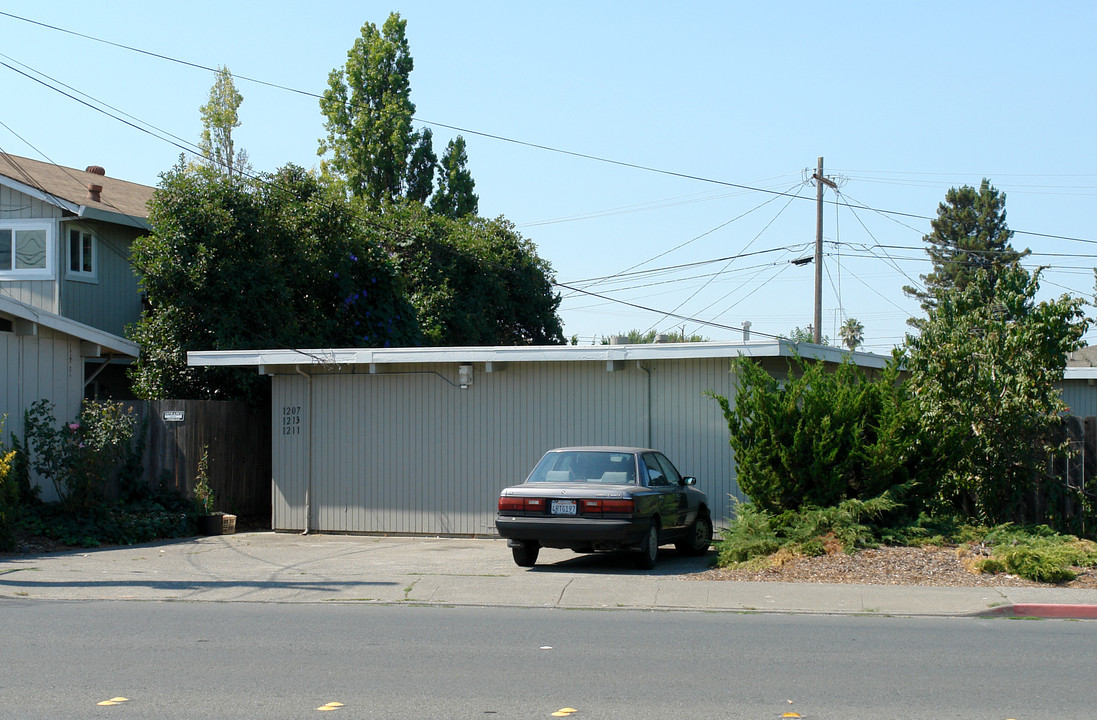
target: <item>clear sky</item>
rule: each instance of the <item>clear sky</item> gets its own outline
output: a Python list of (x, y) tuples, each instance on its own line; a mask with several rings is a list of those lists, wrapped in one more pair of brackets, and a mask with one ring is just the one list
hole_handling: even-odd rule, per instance
[[(570, 2), (209, 2), (9, 0), (0, 11), (70, 31), (66, 33), (0, 14), (0, 72), (8, 99), (0, 112), (0, 150), (73, 167), (103, 165), (111, 176), (152, 185), (200, 135), (199, 109), (214, 79), (211, 72), (69, 34), (79, 33), (202, 66), (228, 65), (244, 98), (235, 138), (257, 170), (269, 171), (290, 162), (313, 168), (323, 121), (316, 98), (366, 22), (382, 25), (391, 10), (403, 14), (415, 66), (411, 80), (418, 121), (431, 124), (439, 156), (449, 138), (464, 134), (482, 216), (507, 216), (552, 265), (562, 286), (564, 332), (584, 343), (628, 329), (683, 330), (717, 340), (739, 340), (743, 320), (757, 333), (784, 334), (813, 321), (814, 269), (789, 262), (811, 254), (815, 236), (815, 187), (805, 182), (820, 156), (840, 188), (826, 192), (823, 333), (833, 338), (846, 317), (862, 321), (868, 351), (885, 352), (904, 338), (907, 318), (920, 311), (901, 291), (929, 271), (922, 238), (948, 188), (988, 179), (1007, 195), (1007, 217), (1017, 249), (1031, 248), (1030, 266), (1046, 265), (1042, 294), (1093, 296), (1097, 246), (1097, 149), (1093, 137), (1097, 107), (1097, 2), (959, 2)], [(123, 117), (133, 126), (83, 105), (57, 89)], [(245, 77), (293, 88), (294, 92), (248, 81)]]

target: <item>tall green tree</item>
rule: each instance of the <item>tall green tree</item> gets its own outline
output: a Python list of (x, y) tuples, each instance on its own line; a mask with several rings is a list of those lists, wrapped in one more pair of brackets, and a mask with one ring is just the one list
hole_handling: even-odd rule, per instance
[[(922, 238), (927, 244), (926, 252), (933, 264), (932, 273), (920, 276), (925, 289), (921, 290), (908, 286), (903, 289), (910, 296), (919, 300), (924, 311), (928, 313), (935, 307), (941, 294), (953, 288), (964, 290), (979, 271), (986, 272), (988, 281), (982, 285), (993, 297), (998, 273), (1028, 254), (1027, 250), (1018, 253), (1011, 245), (1013, 235), (1006, 222), (1005, 195), (990, 185), (988, 179), (983, 179), (978, 190), (969, 186), (950, 189), (937, 211), (937, 216), (932, 222), (932, 232)], [(917, 327), (919, 321), (914, 319), (911, 324)]]
[(459, 135), (456, 139), (449, 142), (441, 161), (437, 189), (431, 201), (431, 207), (435, 212), (454, 219), (477, 214), (478, 210), (478, 196), (474, 193), (475, 183), (467, 167), (468, 158), (464, 138)]
[(416, 141), (412, 128), (412, 118), (416, 108), (410, 98), (410, 77), (414, 64), (405, 34), (407, 22), (397, 13), (392, 13), (381, 28), (367, 22), (350, 50), (344, 68), (331, 70), (327, 89), (320, 101), (328, 137), (320, 141), (318, 154), (332, 153), (330, 165), (345, 182), (351, 194), (376, 207), (402, 197), (405, 191), (410, 156)]
[(201, 106), (200, 112), (203, 129), (201, 135), (199, 147), (207, 164), (230, 177), (235, 174), (246, 173), (250, 170), (246, 151), (236, 148), (232, 134), (234, 129), (240, 126), (238, 112), (244, 98), (236, 89), (231, 72), (227, 67), (221, 66), (218, 70), (217, 78), (211, 89), (207, 103)]
[(1036, 302), (1040, 271), (1031, 274), (1016, 264), (979, 270), (967, 275), (965, 284), (940, 289), (917, 338), (908, 336), (906, 364), (913, 401), (927, 447), (931, 448), (939, 467), (938, 499), (950, 507), (988, 523), (1032, 520), (1023, 513), (1036, 484), (1046, 475), (1049, 457), (1064, 450), (1053, 433), (1066, 409), (1058, 390), (1068, 353), (1078, 348), (1088, 324), (1084, 314), (1084, 300), (1064, 295), (1055, 300)]

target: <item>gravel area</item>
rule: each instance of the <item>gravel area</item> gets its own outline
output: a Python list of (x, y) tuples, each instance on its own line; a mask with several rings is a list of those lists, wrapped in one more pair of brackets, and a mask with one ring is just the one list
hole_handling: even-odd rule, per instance
[[(1048, 587), (1047, 583), (1038, 583), (1007, 574), (979, 574), (970, 567), (976, 559), (972, 551), (960, 547), (923, 547), (887, 547), (861, 550), (852, 555), (839, 552), (816, 557), (777, 556), (772, 567), (756, 570), (738, 569), (734, 570), (714, 569), (693, 577), (699, 580), (754, 581), (929, 586), (1007, 586)], [(1079, 575), (1075, 580), (1054, 586), (1070, 588), (1097, 588), (1097, 572), (1093, 569), (1078, 569)]]

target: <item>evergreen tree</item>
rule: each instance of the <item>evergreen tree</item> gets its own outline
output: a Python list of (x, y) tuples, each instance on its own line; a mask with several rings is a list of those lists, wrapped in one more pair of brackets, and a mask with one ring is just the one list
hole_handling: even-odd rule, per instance
[(416, 142), (409, 159), (406, 198), (425, 204), (432, 192), (435, 172), (438, 162), (432, 146), (432, 131), (428, 128), (424, 128), (416, 134)]
[[(978, 271), (985, 271), (988, 275), (988, 282), (982, 285), (989, 290), (988, 301), (993, 297), (998, 275), (1007, 267), (1028, 254), (1027, 250), (1021, 252), (1015, 251), (1010, 242), (1013, 235), (1006, 224), (1005, 196), (984, 179), (978, 190), (969, 186), (949, 189), (944, 202), (939, 205), (936, 218), (932, 222), (933, 231), (922, 239), (928, 244), (926, 251), (934, 265), (931, 274), (921, 276), (925, 290), (918, 290), (908, 286), (903, 289), (909, 296), (917, 298), (928, 315), (936, 305), (941, 295), (951, 289), (964, 290)], [(912, 319), (911, 324), (917, 326), (924, 321)]]
[(475, 183), (466, 166), (468, 161), (464, 138), (459, 135), (456, 139), (449, 142), (440, 164), (440, 171), (437, 190), (432, 200), (431, 209), (437, 213), (453, 219), (478, 214), (478, 196), (474, 193)]

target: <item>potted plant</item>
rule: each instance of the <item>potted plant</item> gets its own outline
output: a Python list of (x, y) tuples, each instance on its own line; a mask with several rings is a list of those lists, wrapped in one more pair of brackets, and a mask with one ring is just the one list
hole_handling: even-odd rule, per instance
[(208, 469), (208, 447), (203, 445), (201, 457), (199, 461), (193, 490), (196, 503), (199, 509), (198, 522), (199, 532), (204, 535), (234, 534), (236, 516), (218, 511), (214, 511), (215, 497), (209, 482)]

